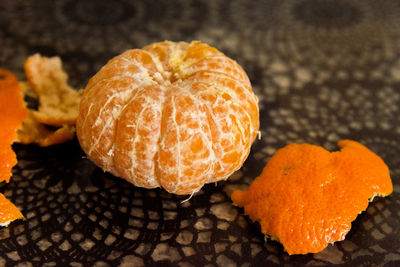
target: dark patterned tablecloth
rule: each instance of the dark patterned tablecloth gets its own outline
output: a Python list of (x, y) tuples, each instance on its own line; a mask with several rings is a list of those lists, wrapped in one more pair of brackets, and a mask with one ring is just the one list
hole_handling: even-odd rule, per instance
[[(10, 184), (0, 184), (0, 190), (21, 209), (26, 218), (0, 230), (0, 265), (13, 266), (216, 266), (263, 266), (284, 264), (288, 266), (339, 264), (359, 266), (400, 266), (400, 104), (400, 1), (335, 1), (331, 0), (269, 1), (197, 1), (191, 0), (161, 1), (129, 0), (106, 1), (44, 0), (38, 1), (2, 0), (0, 4), (0, 66), (11, 70), (24, 80), (23, 63), (30, 54), (39, 53), (48, 56), (60, 56), (70, 77), (70, 83), (77, 88), (84, 87), (89, 78), (109, 59), (127, 49), (141, 47), (152, 42), (166, 40), (201, 40), (214, 46), (239, 62), (247, 72), (260, 101), (261, 139), (255, 141), (250, 155), (244, 166), (227, 181), (205, 186), (200, 192), (189, 199), (172, 195), (160, 189), (152, 190), (141, 189), (101, 171), (85, 158), (76, 140), (49, 148), (15, 145), (19, 161)], [(232, 205), (229, 196), (233, 189), (247, 187), (276, 150), (290, 142), (306, 142), (323, 146), (328, 149), (337, 149), (336, 141), (345, 138), (354, 139), (366, 145), (384, 159), (390, 167), (394, 188), (393, 194), (385, 199), (378, 198), (356, 219), (344, 242), (338, 242), (317, 254), (288, 256), (279, 243), (264, 240), (257, 223), (253, 223), (243, 214), (243, 210)]]

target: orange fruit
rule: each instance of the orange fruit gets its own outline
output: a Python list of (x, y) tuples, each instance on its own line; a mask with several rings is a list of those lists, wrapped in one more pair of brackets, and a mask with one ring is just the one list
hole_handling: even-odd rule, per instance
[(24, 119), (27, 115), (27, 111), (24, 103), (22, 94), (16, 78), (12, 73), (4, 69), (0, 69), (0, 147), (0, 182), (4, 181), (8, 182), (12, 174), (11, 170), (17, 163), (17, 158), (11, 146), (17, 137), (17, 130), (21, 125)]
[(270, 159), (260, 176), (254, 180), (247, 191), (235, 190), (231, 196), (234, 204), (244, 208), (245, 213), (254, 221), (258, 221), (261, 226), (261, 231), (272, 238), (281, 242), (288, 254), (298, 254), (315, 253), (321, 251), (330, 243), (343, 240), (351, 227), (351, 222), (356, 219), (357, 215), (366, 209), (370, 201), (376, 196), (386, 196), (392, 193), (393, 187), (388, 168), (381, 158), (364, 146), (354, 141), (342, 140), (338, 144), (342, 149), (338, 152), (330, 152), (320, 147), (308, 144), (291, 144), (277, 151), (275, 155)]
[(8, 226), (10, 222), (11, 222), (17, 219), (23, 219), (24, 217), (20, 211), (7, 199), (6, 199), (4, 195), (0, 193), (0, 226)]
[(89, 82), (84, 91), (77, 121), (77, 133), (81, 146), (91, 160), (106, 171), (123, 178), (137, 186), (148, 188), (162, 187), (174, 194), (191, 194), (199, 190), (204, 184), (225, 179), (240, 168), (250, 151), (250, 147), (258, 132), (259, 120), (257, 100), (245, 71), (234, 61), (216, 49), (200, 42), (172, 42), (166, 41), (152, 44), (141, 49), (129, 50), (110, 60)]

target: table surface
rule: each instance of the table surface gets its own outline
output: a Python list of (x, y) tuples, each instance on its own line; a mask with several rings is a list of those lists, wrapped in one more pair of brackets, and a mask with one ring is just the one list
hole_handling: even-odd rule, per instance
[[(170, 266), (248, 266), (285, 264), (289, 266), (334, 264), (391, 266), (400, 265), (400, 186), (400, 1), (335, 1), (331, 0), (253, 1), (242, 0), (206, 1), (183, 0), (169, 1), (105, 1), (44, 0), (40, 1), (3, 0), (0, 9), (0, 66), (11, 70), (23, 81), (23, 60), (35, 53), (62, 58), (72, 86), (83, 89), (89, 78), (109, 59), (125, 50), (164, 40), (200, 40), (214, 46), (240, 63), (248, 74), (259, 99), (262, 139), (255, 141), (250, 155), (243, 167), (225, 182), (205, 186), (200, 192), (185, 202), (186, 197), (171, 195), (160, 189), (148, 190), (139, 188), (101, 171), (84, 157), (77, 140), (47, 148), (32, 146), (14, 145), (19, 160), (10, 183), (0, 185), (0, 190), (21, 209), (26, 218), (0, 230), (0, 265), (20, 266), (145, 266), (153, 265)], [(317, 254), (289, 256), (277, 242), (265, 241), (257, 223), (253, 223), (243, 214), (243, 210), (232, 205), (229, 196), (233, 189), (249, 186), (276, 149), (290, 143), (305, 142), (323, 146), (328, 149), (337, 149), (336, 142), (345, 138), (356, 140), (364, 144), (383, 158), (390, 168), (394, 187), (394, 193), (385, 199), (377, 198), (353, 223), (345, 241), (338, 242)]]

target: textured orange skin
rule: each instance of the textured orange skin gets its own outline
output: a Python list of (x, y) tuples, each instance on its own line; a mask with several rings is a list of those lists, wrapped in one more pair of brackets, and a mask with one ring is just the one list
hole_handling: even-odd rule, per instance
[(11, 170), (17, 163), (17, 158), (11, 146), (17, 137), (17, 129), (22, 123), (27, 114), (20, 87), (16, 78), (12, 73), (4, 69), (0, 69), (0, 130), (0, 181), (4, 181), (8, 182), (12, 174)]
[(80, 106), (80, 111), (77, 123), (77, 135), (81, 146), (90, 159), (104, 170), (123, 178), (137, 186), (148, 188), (162, 187), (169, 192), (177, 194), (191, 194), (199, 190), (204, 184), (225, 179), (242, 166), (250, 151), (250, 147), (256, 136), (259, 128), (258, 101), (252, 90), (250, 82), (244, 70), (235, 62), (216, 49), (200, 42), (165, 42), (148, 45), (142, 49), (129, 50), (111, 60), (94, 76), (90, 80), (84, 91)]
[(4, 195), (0, 193), (0, 226), (6, 226), (11, 222), (17, 219), (23, 219), (24, 217), (21, 212), (17, 209), (15, 205), (14, 205), (7, 199), (6, 199)]
[(330, 243), (343, 240), (351, 227), (351, 222), (356, 219), (357, 215), (367, 208), (369, 200), (377, 195), (386, 196), (392, 193), (393, 187), (388, 168), (381, 158), (364, 146), (354, 141), (348, 140), (341, 140), (338, 144), (343, 150), (336, 152), (330, 152), (320, 147), (308, 144), (291, 144), (277, 151), (267, 164), (262, 173), (250, 186), (247, 191), (234, 191), (231, 197), (235, 204), (244, 208), (245, 213), (253, 220), (260, 223), (262, 232), (281, 242), (288, 254), (298, 254), (315, 253), (321, 251)]

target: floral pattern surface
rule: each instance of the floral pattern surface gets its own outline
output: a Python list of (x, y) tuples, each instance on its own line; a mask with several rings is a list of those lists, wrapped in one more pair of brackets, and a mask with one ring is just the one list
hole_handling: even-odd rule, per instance
[[(127, 49), (141, 47), (152, 42), (166, 40), (201, 40), (214, 46), (239, 62), (247, 72), (259, 99), (261, 130), (261, 139), (255, 141), (250, 155), (243, 167), (226, 181), (208, 185), (191, 198), (171, 195), (160, 189), (149, 190), (138, 188), (97, 168), (84, 155), (77, 140), (47, 148), (32, 146), (14, 145), (19, 161), (10, 184), (0, 184), (0, 190), (21, 209), (26, 218), (0, 230), (0, 266), (204, 266), (344, 265), (355, 266), (400, 266), (400, 115), (400, 1), (293, 0), (285, 1), (272, 0), (262, 1), (232, 0), (116, 1), (97, 0), (83, 1), (67, 0), (51, 1), (3, 0), (0, 11), (0, 65), (13, 71), (21, 80), (25, 79), (23, 71), (24, 60), (33, 53), (61, 57), (74, 87), (83, 89), (89, 78), (112, 57)], [(293, 142), (309, 142), (335, 151), (337, 140), (345, 138), (357, 140), (381, 156), (389, 166), (394, 186), (394, 193), (386, 198), (376, 198), (366, 211), (359, 215), (345, 241), (335, 243), (318, 254), (288, 256), (278, 242), (264, 240), (258, 225), (250, 221), (239, 208), (232, 205), (229, 196), (234, 189), (247, 187), (278, 148)]]

